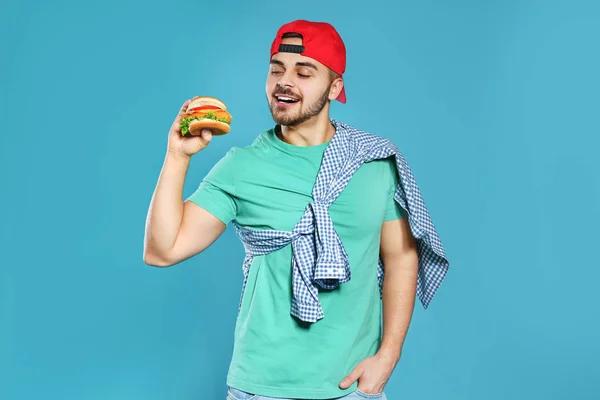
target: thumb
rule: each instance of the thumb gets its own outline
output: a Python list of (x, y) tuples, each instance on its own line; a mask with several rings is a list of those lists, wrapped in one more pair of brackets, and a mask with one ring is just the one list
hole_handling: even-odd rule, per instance
[(212, 139), (212, 131), (209, 129), (203, 129), (201, 132), (201, 138), (207, 143), (211, 141)]
[(212, 138), (212, 132), (209, 130), (205, 129), (197, 136), (196, 140), (197, 140), (196, 144), (197, 148), (196, 151), (199, 151), (205, 149), (209, 144)]
[(349, 387), (355, 382), (359, 379), (363, 372), (363, 368), (362, 363), (360, 363), (354, 368), (352, 372), (343, 379), (340, 384), (340, 388), (345, 389)]

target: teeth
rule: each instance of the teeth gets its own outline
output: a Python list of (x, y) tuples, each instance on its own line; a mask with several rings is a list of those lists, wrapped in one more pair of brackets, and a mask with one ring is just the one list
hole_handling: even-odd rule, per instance
[(295, 99), (289, 97), (279, 96), (278, 97), (279, 100), (290, 101), (294, 101)]

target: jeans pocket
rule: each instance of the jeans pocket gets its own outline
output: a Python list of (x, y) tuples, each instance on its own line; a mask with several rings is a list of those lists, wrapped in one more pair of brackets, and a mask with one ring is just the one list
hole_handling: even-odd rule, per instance
[(357, 389), (356, 388), (356, 393), (359, 397), (372, 400), (386, 400), (386, 397), (384, 392), (379, 393), (375, 394), (371, 394), (365, 393)]
[(251, 400), (258, 399), (258, 395), (253, 394), (245, 392), (235, 388), (229, 387), (228, 390), (227, 400)]

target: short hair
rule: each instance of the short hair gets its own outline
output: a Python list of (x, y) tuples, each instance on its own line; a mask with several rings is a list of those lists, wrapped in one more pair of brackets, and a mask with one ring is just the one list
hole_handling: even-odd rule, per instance
[(337, 79), (342, 77), (340, 75), (340, 74), (330, 69), (329, 68), (329, 73), (330, 81), (332, 82)]
[(282, 39), (289, 38), (303, 38), (303, 35), (299, 33), (295, 32), (287, 32), (282, 35)]

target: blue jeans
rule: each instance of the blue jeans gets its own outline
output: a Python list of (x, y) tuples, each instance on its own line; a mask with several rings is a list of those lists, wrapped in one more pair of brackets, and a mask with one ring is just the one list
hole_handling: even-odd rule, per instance
[[(267, 397), (244, 392), (234, 388), (229, 387), (228, 389), (227, 400), (295, 400), (293, 399), (288, 399)], [(349, 394), (341, 397), (329, 399), (327, 400), (387, 400), (385, 392), (377, 394), (367, 394), (357, 390)]]

